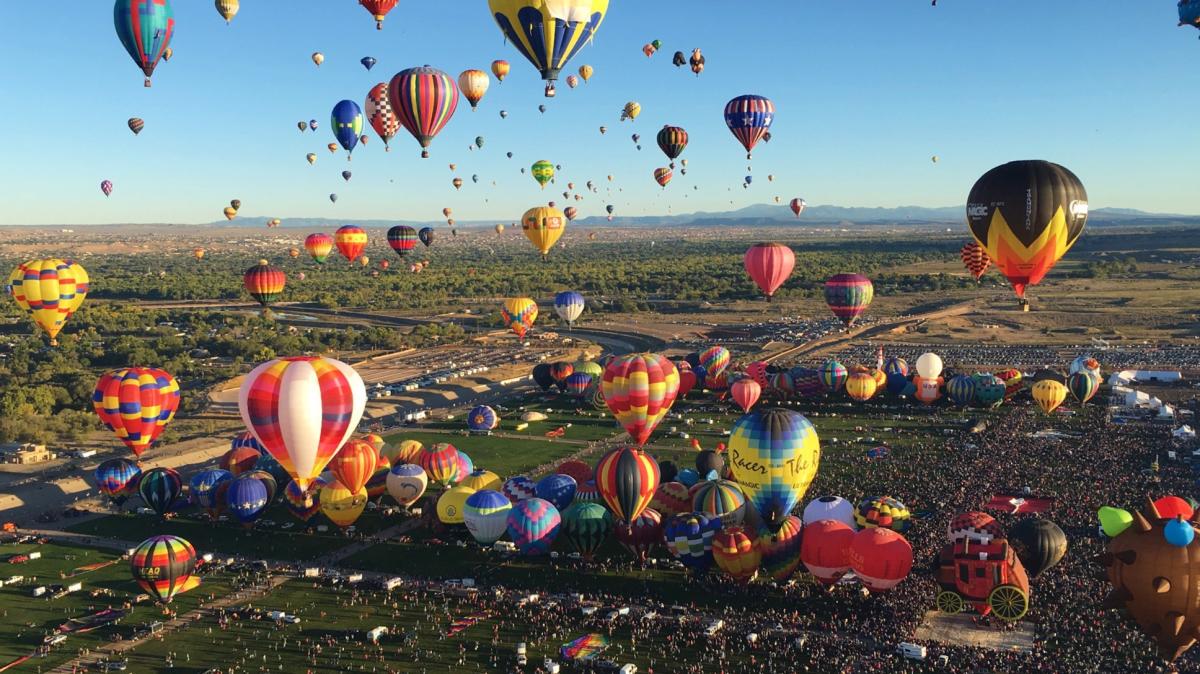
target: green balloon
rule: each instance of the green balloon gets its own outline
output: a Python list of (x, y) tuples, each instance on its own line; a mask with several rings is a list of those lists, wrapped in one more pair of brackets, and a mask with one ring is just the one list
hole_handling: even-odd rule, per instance
[(1113, 538), (1119, 535), (1131, 526), (1133, 521), (1132, 515), (1128, 511), (1110, 506), (1104, 506), (1099, 509), (1098, 514), (1098, 518), (1104, 532), (1108, 537)]

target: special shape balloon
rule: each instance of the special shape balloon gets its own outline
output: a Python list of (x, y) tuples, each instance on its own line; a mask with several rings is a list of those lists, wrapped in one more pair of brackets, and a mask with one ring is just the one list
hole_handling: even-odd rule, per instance
[(1086, 191), (1078, 178), (1066, 168), (1048, 161), (1026, 160), (1011, 162), (991, 169), (974, 184), (968, 197), (967, 219), (971, 232), (1000, 272), (1009, 280), (1023, 306), (1027, 307), (1024, 296), (1027, 287), (1038, 283), (1072, 246), (1082, 233), (1087, 220), (1088, 206)]

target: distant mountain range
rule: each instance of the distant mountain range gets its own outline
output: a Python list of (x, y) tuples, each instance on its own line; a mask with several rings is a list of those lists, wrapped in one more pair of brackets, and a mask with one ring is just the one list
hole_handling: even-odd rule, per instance
[[(775, 226), (822, 227), (857, 224), (897, 226), (961, 223), (965, 216), (965, 206), (927, 207), (918, 206), (880, 207), (851, 207), (832, 205), (815, 205), (807, 207), (800, 218), (795, 218), (787, 206), (770, 204), (755, 204), (736, 210), (724, 212), (698, 212), (678, 215), (618, 216), (611, 222), (602, 216), (579, 218), (571, 226), (620, 227), (693, 226)], [(1141, 224), (1148, 225), (1184, 224), (1200, 224), (1200, 216), (1154, 213), (1129, 208), (1098, 208), (1090, 211), (1088, 224), (1097, 226)], [(283, 218), (282, 228), (332, 229), (348, 222), (372, 228), (405, 224), (416, 227), (429, 225), (444, 226), (441, 221), (384, 220), (347, 220), (303, 217), (297, 218)], [(256, 227), (265, 226), (267, 218), (258, 217), (240, 217), (232, 222), (212, 222), (212, 226)], [(491, 227), (500, 220), (475, 221), (457, 220), (456, 228)]]

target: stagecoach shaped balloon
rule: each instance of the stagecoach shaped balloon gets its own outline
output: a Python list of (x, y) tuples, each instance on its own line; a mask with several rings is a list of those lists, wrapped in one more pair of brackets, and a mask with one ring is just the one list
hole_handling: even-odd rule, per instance
[(317, 356), (278, 358), (260, 365), (245, 377), (239, 393), (239, 410), (243, 421), (259, 442), (303, 489), (320, 474), (357, 428), (365, 407), (366, 391), (362, 379), (352, 367), (338, 360)]

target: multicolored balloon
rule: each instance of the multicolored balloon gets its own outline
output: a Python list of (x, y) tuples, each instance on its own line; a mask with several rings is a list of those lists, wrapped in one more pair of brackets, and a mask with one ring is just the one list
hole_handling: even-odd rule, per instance
[(70, 317), (82, 305), (90, 286), (89, 276), (82, 266), (73, 261), (54, 258), (27, 261), (17, 266), (10, 275), (8, 289), (18, 307), (30, 314), (33, 320), (49, 337), (51, 346), (57, 346), (57, 337)]
[(277, 301), (281, 298), (286, 285), (286, 274), (280, 269), (271, 265), (264, 259), (257, 264), (247, 269), (243, 276), (243, 285), (252, 298), (266, 309), (271, 304)]
[(491, 489), (483, 489), (470, 494), (465, 501), (463, 509), (463, 520), (467, 529), (479, 544), (489, 545), (500, 539), (507, 530), (507, 521), (514, 504), (501, 493)]
[(120, 505), (135, 492), (141, 474), (141, 470), (136, 463), (123, 458), (115, 458), (106, 460), (98, 465), (94, 472), (94, 477), (98, 490), (110, 499), (113, 503)]
[(855, 321), (869, 306), (873, 299), (873, 284), (868, 278), (860, 274), (841, 273), (830, 277), (826, 282), (824, 288), (824, 294), (827, 305), (835, 315), (845, 323), (847, 327), (852, 326)]
[(154, 597), (160, 604), (167, 605), (179, 593), (192, 589), (200, 584), (199, 576), (194, 575), (198, 558), (195, 548), (187, 540), (171, 535), (160, 535), (149, 538), (138, 545), (130, 556), (130, 565), (132, 576), (142, 590)]
[(774, 105), (769, 99), (758, 95), (741, 95), (727, 102), (724, 113), (726, 123), (731, 132), (747, 151), (747, 159), (751, 159), (751, 154), (754, 147), (769, 131), (775, 115)]
[(421, 144), (423, 158), (429, 158), (428, 148), (434, 137), (444, 128), (455, 112), (460, 93), (452, 78), (444, 72), (427, 66), (403, 70), (394, 76), (388, 85), (388, 94), (391, 105), (400, 123)]
[(549, 251), (559, 239), (565, 230), (566, 224), (565, 215), (556, 208), (549, 206), (539, 206), (527, 210), (522, 217), (522, 231), (532, 244), (542, 253), (543, 259), (546, 259)]
[(366, 232), (360, 227), (353, 225), (344, 225), (335, 232), (333, 239), (340, 253), (351, 263), (355, 262), (365, 249), (368, 239)]
[(348, 160), (362, 135), (363, 123), (363, 116), (362, 109), (352, 100), (342, 100), (337, 103), (331, 113), (331, 127), (337, 141), (348, 153)]
[(669, 552), (686, 567), (698, 573), (707, 570), (713, 564), (713, 537), (722, 527), (719, 519), (709, 517), (702, 513), (694, 512), (680, 514), (671, 518), (663, 527), (664, 542)]
[(239, 410), (243, 421), (261, 445), (272, 455), (303, 491), (320, 474), (356, 429), (365, 407), (366, 391), (362, 379), (354, 369), (339, 360), (316, 356), (278, 358), (259, 365), (244, 378), (239, 394)]
[(160, 516), (164, 516), (173, 509), (183, 490), (183, 483), (181, 475), (173, 469), (164, 467), (155, 467), (143, 473), (138, 483), (138, 492), (144, 503)]
[(175, 23), (171, 0), (116, 0), (113, 11), (115, 30), (120, 41), (137, 66), (142, 70), (145, 76), (144, 87), (150, 87), (152, 74), (160, 58), (164, 57), (174, 33)]
[(815, 429), (805, 417), (793, 411), (779, 408), (752, 412), (738, 419), (732, 428), (727, 453), (732, 472), (740, 487), (759, 514), (761, 522), (775, 532), (782, 524), (784, 518), (803, 497), (816, 474), (820, 459), (820, 443)]
[(660, 475), (658, 464), (653, 457), (638, 449), (625, 447), (611, 450), (602, 457), (596, 466), (595, 479), (596, 486), (605, 503), (620, 522), (628, 524), (637, 518), (649, 505), (659, 485)]
[(157, 439), (174, 416), (180, 401), (180, 388), (173, 376), (163, 370), (156, 368), (133, 367), (105, 372), (98, 380), (92, 396), (93, 408), (103, 424), (138, 457)]
[(559, 532), (561, 525), (561, 514), (549, 501), (534, 497), (515, 502), (507, 517), (506, 526), (509, 536), (517, 546), (521, 554), (528, 556), (546, 554)]
[(521, 339), (532, 328), (538, 315), (538, 307), (535, 301), (527, 297), (519, 297), (506, 300), (501, 308), (501, 316), (506, 326)]
[(639, 447), (645, 445), (650, 435), (669, 411), (675, 400), (679, 389), (679, 374), (674, 364), (668, 359), (658, 354), (643, 353), (623, 355), (612, 360), (605, 369), (602, 386), (603, 394), (608, 408), (629, 434), (633, 443)]
[[(492, 15), (504, 36), (539, 72), (546, 82), (545, 95), (552, 98), (555, 94), (554, 82), (564, 66), (585, 45), (590, 43), (603, 20), (610, 0), (568, 0), (548, 3), (541, 0), (489, 0), (488, 5)], [(592, 67), (585, 65), (580, 67), (580, 75), (586, 82), (592, 74)]]

